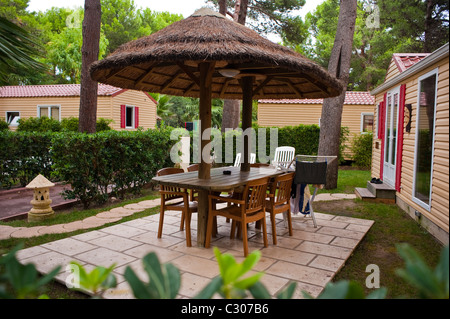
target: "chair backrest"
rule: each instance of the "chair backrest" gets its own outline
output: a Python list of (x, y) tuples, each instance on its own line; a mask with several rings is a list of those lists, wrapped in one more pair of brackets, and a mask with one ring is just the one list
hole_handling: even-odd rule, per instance
[(243, 194), (243, 198), (247, 200), (245, 209), (247, 214), (259, 211), (265, 207), (265, 200), (267, 196), (267, 192), (266, 194), (269, 178), (267, 177), (248, 182), (244, 190)]
[[(157, 170), (156, 176), (163, 176), (175, 174), (184, 173), (184, 170), (180, 168), (164, 168), (158, 171)], [(172, 192), (177, 193), (183, 192), (187, 191), (183, 189), (175, 186), (161, 185), (159, 190), (166, 192)], [(165, 193), (162, 197), (163, 198), (165, 202), (166, 201), (178, 198), (182, 198), (182, 196), (178, 195), (173, 195)]]
[(288, 173), (277, 176), (274, 181), (272, 185), (272, 189), (269, 191), (275, 196), (274, 199), (274, 205), (284, 204), (289, 202), (291, 196), (291, 192), (293, 180), (295, 175), (295, 172), (291, 172), (293, 173)]
[(193, 164), (187, 167), (187, 171), (190, 172), (198, 171), (199, 169), (199, 164)]
[(262, 163), (253, 163), (249, 166), (256, 168), (264, 167), (268, 167), (271, 165), (267, 163), (266, 164)]
[[(234, 167), (240, 167), (242, 162), (242, 158), (241, 153), (237, 153), (234, 165)], [(250, 164), (254, 164), (256, 161), (256, 153), (251, 153), (250, 156)]]
[(293, 147), (287, 146), (283, 146), (281, 147), (277, 147), (275, 150), (273, 164), (275, 167), (279, 166), (284, 168), (288, 168), (288, 165), (291, 163), (295, 156), (295, 148)]

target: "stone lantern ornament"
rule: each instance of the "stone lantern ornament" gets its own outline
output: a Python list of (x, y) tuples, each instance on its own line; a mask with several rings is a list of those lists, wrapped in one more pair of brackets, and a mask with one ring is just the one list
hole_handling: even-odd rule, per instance
[(33, 199), (29, 202), (32, 204), (32, 209), (28, 213), (28, 221), (39, 221), (53, 216), (54, 212), (50, 205), (53, 202), (50, 198), (49, 188), (55, 186), (55, 184), (51, 182), (39, 173), (26, 187), (27, 188), (34, 189)]

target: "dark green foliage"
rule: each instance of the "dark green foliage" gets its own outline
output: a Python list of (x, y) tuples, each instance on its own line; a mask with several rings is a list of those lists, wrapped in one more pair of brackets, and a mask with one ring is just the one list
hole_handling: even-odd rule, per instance
[(36, 175), (41, 174), (54, 180), (61, 180), (71, 185), (72, 189), (65, 192), (67, 198), (78, 199), (87, 207), (93, 202), (106, 202), (110, 193), (122, 197), (129, 192), (139, 193), (143, 186), (150, 183), (157, 170), (163, 167), (172, 166), (169, 151), (175, 142), (170, 140), (170, 129), (163, 128), (158, 130), (138, 131), (105, 131), (94, 134), (87, 134), (64, 131), (55, 133), (49, 132), (0, 132), (0, 144), (5, 146), (0, 149), (0, 187), (6, 188), (18, 183), (25, 187)]
[(19, 124), (17, 131), (20, 132), (57, 132), (61, 131), (61, 122), (55, 119), (49, 118), (44, 116), (42, 117), (32, 117), (18, 120)]
[[(102, 203), (107, 200), (109, 192), (118, 196), (124, 196), (126, 192), (132, 191), (138, 193), (144, 185), (148, 184), (158, 169), (167, 166), (172, 166), (168, 151), (171, 147), (170, 134), (168, 129), (140, 131), (131, 132), (123, 131), (105, 131), (94, 134), (74, 133), (70, 134), (64, 133), (56, 134), (52, 141), (52, 157), (54, 161), (53, 169), (55, 170), (55, 175), (72, 186), (72, 190), (68, 190), (65, 195), (69, 198), (79, 198), (86, 208), (93, 201)], [(113, 188), (108, 190), (108, 186)]]
[(5, 120), (1, 119), (0, 120), (0, 131), (4, 131), (9, 130), (9, 126), (7, 122)]
[(355, 136), (352, 143), (352, 148), (354, 164), (356, 166), (369, 169), (371, 168), (372, 156), (373, 133), (367, 133), (365, 134), (360, 134), (359, 136)]
[(16, 257), (16, 253), (23, 245), (19, 245), (10, 252), (0, 258), (0, 299), (16, 299), (43, 298), (47, 298), (47, 296), (41, 294), (42, 288), (47, 284), (57, 275), (62, 266), (58, 266), (47, 274), (41, 277), (38, 272), (34, 264), (23, 264), (18, 261)]
[(26, 185), (40, 173), (49, 179), (52, 171), (51, 165), (52, 161), (50, 151), (52, 133), (46, 132), (34, 132), (36, 133), (24, 132), (0, 131), (0, 158), (0, 188), (8, 188), (18, 183), (23, 186)]

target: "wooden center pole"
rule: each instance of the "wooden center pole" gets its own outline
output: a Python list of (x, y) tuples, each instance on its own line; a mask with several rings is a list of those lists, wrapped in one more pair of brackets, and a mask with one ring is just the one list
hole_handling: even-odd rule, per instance
[[(242, 128), (245, 133), (246, 128), (247, 129), (252, 127), (252, 113), (253, 95), (253, 91), (254, 77), (248, 76), (250, 77), (243, 77), (241, 81), (240, 81), (243, 93), (242, 121)], [(241, 172), (250, 172), (250, 165), (251, 141), (251, 134), (244, 136), (244, 145), (243, 160), (241, 166)]]
[[(199, 64), (200, 76), (200, 90), (199, 113), (201, 130), (200, 131), (200, 152), (201, 158), (199, 166), (198, 177), (200, 179), (210, 179), (210, 172), (211, 166), (209, 162), (209, 157), (211, 146), (211, 138), (204, 140), (203, 138), (203, 134), (206, 130), (211, 128), (211, 111), (212, 89), (212, 76), (214, 72), (215, 62), (204, 62)], [(204, 247), (206, 236), (206, 230), (208, 214), (208, 191), (200, 190), (198, 196), (198, 213), (197, 236), (197, 246)], [(207, 154), (207, 157), (202, 155)]]

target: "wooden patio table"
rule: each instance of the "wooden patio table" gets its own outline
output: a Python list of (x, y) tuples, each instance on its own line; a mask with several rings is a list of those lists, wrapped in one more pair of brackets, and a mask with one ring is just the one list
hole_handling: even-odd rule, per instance
[[(208, 194), (211, 192), (223, 192), (230, 191), (238, 187), (243, 186), (250, 181), (266, 177), (274, 177), (284, 172), (271, 167), (253, 168), (246, 172), (242, 171), (237, 167), (224, 167), (211, 169), (211, 179), (199, 179), (197, 172), (192, 172), (177, 174), (155, 177), (152, 180), (162, 185), (173, 186), (189, 189), (194, 189), (200, 192), (204, 192), (203, 196), (199, 196), (198, 209), (197, 242), (197, 246), (204, 247), (206, 236), (206, 232), (208, 213)], [(232, 172), (227, 176), (223, 172), (227, 170)]]

